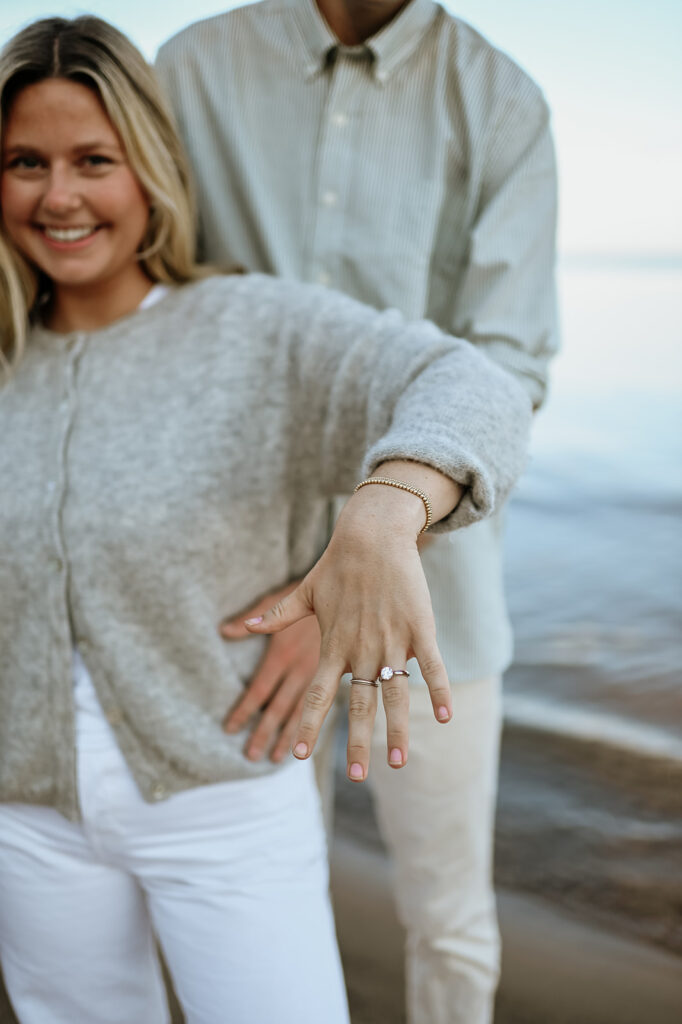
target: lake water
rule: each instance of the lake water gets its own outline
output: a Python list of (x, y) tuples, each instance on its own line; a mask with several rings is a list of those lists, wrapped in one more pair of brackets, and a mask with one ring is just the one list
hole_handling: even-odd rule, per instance
[[(682, 757), (682, 628), (682, 539), (679, 516), (682, 501), (682, 270), (674, 272), (564, 271), (561, 277), (565, 354), (557, 360), (551, 399), (537, 420), (530, 463), (509, 510), (507, 547), (508, 589), (515, 624), (517, 668), (555, 668), (538, 687), (522, 684), (516, 674), (508, 685), (510, 714), (522, 713), (524, 693), (554, 704), (576, 728), (590, 729), (588, 719), (576, 712), (576, 699), (615, 740)], [(569, 689), (561, 683), (561, 671), (571, 668)]]
[[(679, 526), (682, 507), (682, 262), (676, 267), (574, 265), (560, 270), (563, 352), (554, 365), (551, 397), (536, 421), (529, 467), (509, 507), (507, 527), (507, 588), (516, 637), (515, 660), (505, 679), (505, 717), (496, 841), (496, 880), (501, 885), (539, 895), (583, 919), (682, 954), (682, 539)], [(339, 736), (337, 824), (340, 833), (361, 843), (378, 844), (367, 789), (346, 784), (343, 738)]]
[(679, 515), (682, 510), (682, 268), (566, 266), (560, 274), (564, 352), (556, 361), (551, 398), (536, 422), (530, 465), (509, 508), (507, 539), (507, 585), (516, 638), (515, 662), (506, 679), (506, 721), (498, 828), (498, 875), (501, 882), (549, 896), (581, 912), (614, 919), (620, 928), (682, 952), (682, 538)]

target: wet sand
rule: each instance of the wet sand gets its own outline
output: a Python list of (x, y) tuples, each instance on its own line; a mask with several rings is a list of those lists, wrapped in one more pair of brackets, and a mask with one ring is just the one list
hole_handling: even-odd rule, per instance
[[(682, 961), (653, 947), (620, 938), (603, 930), (582, 924), (533, 898), (501, 890), (498, 897), (505, 953), (495, 1024), (678, 1024), (682, 1017)], [(348, 985), (353, 1024), (404, 1024), (402, 930), (393, 912), (387, 858), (378, 850), (338, 836), (334, 844), (332, 860), (332, 883), (339, 937)], [(0, 1024), (15, 1024), (15, 1018), (0, 990)], [(182, 1024), (177, 1009), (173, 1016), (173, 1024)]]
[[(675, 810), (679, 799), (680, 775), (667, 767), (646, 770), (638, 758), (631, 764), (586, 744), (508, 723), (503, 746), (501, 796), (497, 830), (498, 900), (503, 941), (503, 969), (494, 1024), (678, 1024), (682, 1019), (682, 959), (679, 955), (679, 849)], [(390, 866), (375, 824), (368, 788), (351, 785), (344, 777), (343, 729), (337, 737), (337, 795), (334, 839), (331, 854), (333, 896), (353, 1024), (405, 1024), (403, 932), (393, 909)], [(643, 833), (632, 799), (655, 817), (655, 831)], [(0, 987), (0, 1024), (16, 1024)], [(594, 819), (594, 809), (608, 806), (610, 814)], [(181, 1015), (175, 1006), (172, 1024), (181, 1024)], [(575, 826), (578, 818), (584, 819), (585, 835)]]
[[(503, 965), (494, 1024), (679, 1024), (682, 1019), (682, 959), (680, 952), (679, 796), (682, 779), (669, 761), (651, 763), (565, 734), (556, 735), (508, 720), (502, 745), (501, 786), (496, 835), (498, 909), (503, 943)], [(375, 823), (368, 787), (353, 786), (345, 778), (341, 729), (337, 749), (335, 836), (331, 852), (333, 897), (353, 1024), (405, 1024), (402, 930), (392, 904), (390, 865)], [(642, 832), (642, 807), (654, 819), (655, 833)]]
[[(682, 1018), (682, 960), (654, 947), (622, 938), (608, 931), (586, 924), (538, 899), (503, 890), (497, 894), (504, 948), (503, 969), (494, 1024), (678, 1024)], [(332, 884), (339, 937), (346, 972), (353, 1024), (402, 1024), (405, 1020), (402, 957), (403, 932), (393, 912), (387, 861), (380, 850), (337, 835), (332, 856)]]

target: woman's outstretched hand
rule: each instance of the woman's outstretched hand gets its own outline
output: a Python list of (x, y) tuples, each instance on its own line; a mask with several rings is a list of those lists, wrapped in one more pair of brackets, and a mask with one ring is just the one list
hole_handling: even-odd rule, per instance
[[(309, 615), (316, 615), (320, 626), (321, 644), (319, 665), (305, 695), (301, 717), (293, 739), (293, 753), (303, 759), (312, 753), (319, 731), (345, 673), (370, 682), (377, 679), (382, 668), (405, 669), (408, 659), (415, 656), (428, 685), (436, 719), (445, 724), (451, 717), (450, 684), (437, 644), (430, 598), (417, 547), (417, 537), (426, 517), (420, 497), (387, 485), (371, 485), (359, 490), (348, 502), (340, 516), (327, 549), (298, 587), (266, 612), (244, 623), (252, 634), (277, 633)], [(370, 745), (379, 689), (386, 709), (388, 761), (396, 769), (406, 764), (408, 753), (408, 686), (406, 676), (397, 675), (376, 687), (360, 683), (351, 684), (349, 711), (348, 776), (352, 781), (363, 781), (368, 773)], [(402, 480), (428, 492), (437, 520), (456, 506), (462, 492), (458, 485), (434, 469), (413, 462), (391, 462), (379, 467), (374, 475)]]

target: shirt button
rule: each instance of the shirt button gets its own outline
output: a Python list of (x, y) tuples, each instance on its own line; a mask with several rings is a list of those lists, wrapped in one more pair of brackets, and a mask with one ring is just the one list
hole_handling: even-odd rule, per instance
[(46, 485), (46, 489), (48, 493), (48, 494), (52, 494), (54, 492), (56, 485), (54, 481), (48, 481)]
[(345, 127), (348, 123), (349, 118), (345, 113), (341, 112), (337, 112), (333, 114), (331, 119), (333, 124), (338, 127)]
[(325, 206), (331, 207), (336, 205), (338, 201), (338, 193), (332, 190), (328, 190), (322, 194), (322, 201)]
[(156, 801), (163, 799), (166, 794), (166, 790), (164, 786), (157, 784), (152, 791), (152, 798)]
[(329, 273), (324, 270), (320, 270), (317, 274), (316, 280), (320, 284), (327, 286), (331, 283), (331, 277)]

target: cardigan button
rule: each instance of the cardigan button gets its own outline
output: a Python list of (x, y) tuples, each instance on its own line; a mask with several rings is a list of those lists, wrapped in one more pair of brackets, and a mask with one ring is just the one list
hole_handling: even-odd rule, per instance
[(164, 786), (157, 784), (152, 791), (152, 797), (156, 802), (164, 798), (166, 794), (166, 790)]

